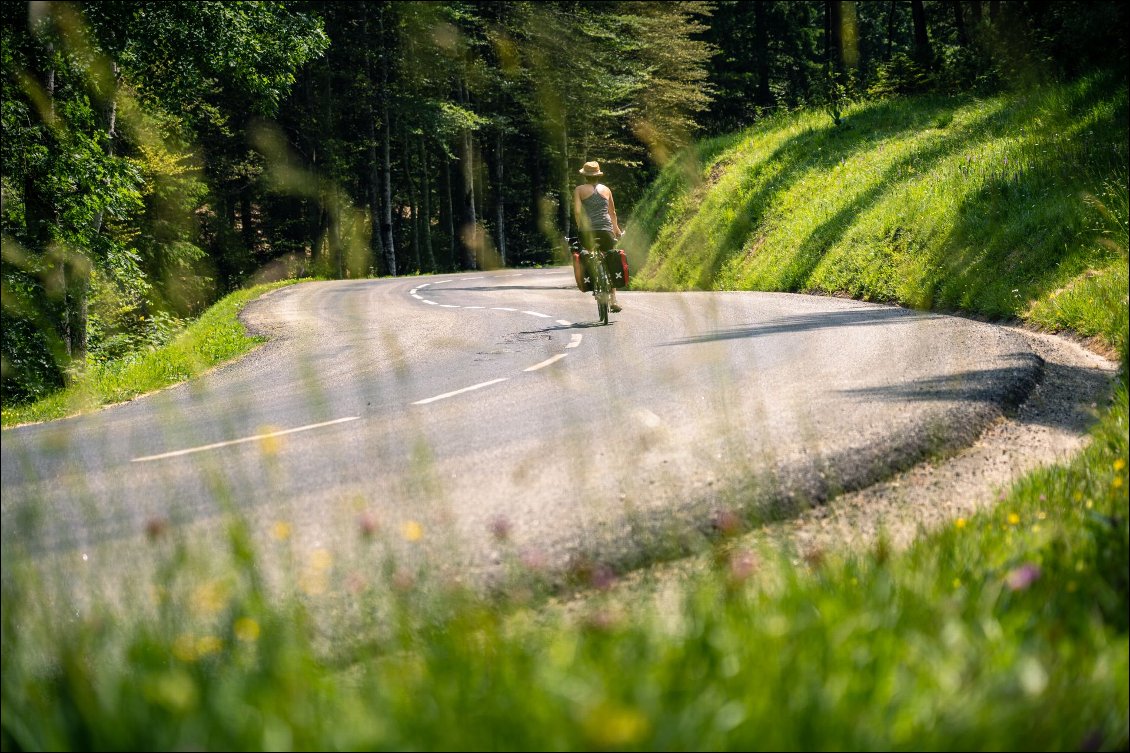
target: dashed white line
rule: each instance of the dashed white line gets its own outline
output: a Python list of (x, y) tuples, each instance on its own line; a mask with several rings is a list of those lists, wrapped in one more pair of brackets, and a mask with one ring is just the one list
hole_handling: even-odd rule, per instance
[(492, 310), (497, 310), (502, 311), (515, 312), (519, 310), (513, 308), (499, 307), (492, 307), (491, 311)]
[(552, 316), (541, 313), (533, 311), (525, 310), (521, 312), (538, 317), (543, 318), (552, 318)]
[(525, 372), (532, 372), (548, 366), (566, 357), (567, 354), (562, 353), (553, 356), (546, 360), (523, 370)]
[(441, 307), (448, 308), (460, 308), (462, 307), (458, 305), (448, 304), (437, 304)]
[(579, 346), (581, 342), (583, 336), (580, 334), (573, 334), (571, 338), (570, 343), (566, 345), (566, 348), (575, 348)]
[(567, 327), (572, 325), (572, 322), (571, 322), (567, 320), (557, 319), (556, 323), (562, 326), (566, 326)]
[(175, 457), (238, 444), (251, 442), (294, 433), (306, 431), (327, 426), (358, 420), (360, 416), (350, 416), (329, 421), (283, 430), (265, 433), (238, 439), (225, 441), (174, 451), (153, 455), (133, 458), (131, 462), (144, 462)]
[(471, 309), (483, 309), (486, 307), (477, 305), (475, 306), (465, 306), (462, 308)]
[(500, 378), (488, 381), (469, 386), (464, 388), (413, 402), (412, 405), (422, 405), (486, 387), (500, 382), (507, 381), (509, 378)]
[(431, 305), (440, 305), (434, 301), (426, 299), (421, 299), (423, 303)]

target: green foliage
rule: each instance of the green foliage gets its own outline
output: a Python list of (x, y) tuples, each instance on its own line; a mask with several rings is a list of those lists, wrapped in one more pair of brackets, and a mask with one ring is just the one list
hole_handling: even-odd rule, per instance
[[(1125, 191), (1108, 188), (1126, 185), (1127, 106), (1125, 81), (1115, 76), (1097, 76), (1076, 84), (984, 99), (934, 97), (861, 103), (849, 110), (853, 131), (839, 131), (813, 113), (767, 120), (746, 132), (691, 181), (684, 170), (671, 168), (633, 218), (633, 232), (654, 239), (633, 283), (641, 288), (690, 287), (830, 292), (921, 307), (961, 309), (997, 317), (1026, 317), (1052, 328), (1076, 326), (1118, 348), (1125, 307)], [(1087, 303), (1087, 315), (1077, 310), (1097, 284), (1109, 301)], [(1058, 307), (1041, 304), (1063, 287), (1068, 290)], [(676, 212), (658, 196), (683, 195)], [(1111, 270), (1087, 283), (1093, 270)]]
[(167, 315), (154, 314), (140, 327), (120, 325), (115, 329), (115, 319), (137, 317), (134, 302), (117, 294), (113, 289), (98, 292), (97, 300), (105, 314), (94, 320), (99, 342), (98, 356), (73, 383), (34, 402), (3, 407), (2, 426), (57, 419), (120, 402), (196, 377), (213, 367), (240, 356), (263, 341), (248, 335), (236, 316), (245, 304), (266, 292), (299, 281), (291, 279), (256, 286), (229, 294), (188, 325)]

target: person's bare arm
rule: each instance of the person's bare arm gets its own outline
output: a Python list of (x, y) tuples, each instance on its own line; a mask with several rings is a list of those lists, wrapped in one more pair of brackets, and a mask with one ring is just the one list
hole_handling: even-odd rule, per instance
[(580, 186), (577, 186), (574, 191), (573, 198), (573, 214), (574, 222), (579, 231), (582, 229), (582, 219), (584, 216), (580, 196)]
[(608, 200), (608, 209), (613, 228), (614, 236), (618, 239), (623, 236), (623, 232), (619, 226), (618, 220), (611, 189), (608, 189), (609, 193)]

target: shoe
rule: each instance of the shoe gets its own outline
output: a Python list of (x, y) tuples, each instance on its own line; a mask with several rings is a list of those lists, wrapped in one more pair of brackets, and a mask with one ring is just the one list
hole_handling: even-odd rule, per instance
[(622, 307), (620, 305), (613, 303), (614, 304), (610, 304), (610, 309), (613, 313), (617, 313), (621, 311), (622, 311)]

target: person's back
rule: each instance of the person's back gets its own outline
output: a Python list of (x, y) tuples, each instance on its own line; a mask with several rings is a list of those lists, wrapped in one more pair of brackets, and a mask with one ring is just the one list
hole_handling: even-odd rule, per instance
[[(604, 254), (614, 248), (616, 241), (624, 234), (619, 225), (611, 189), (597, 181), (603, 175), (598, 162), (586, 162), (579, 172), (585, 177), (586, 183), (577, 186), (574, 192), (574, 213), (582, 243), (587, 250), (598, 254), (602, 259)], [(612, 311), (621, 311), (613, 288), (611, 300)]]

